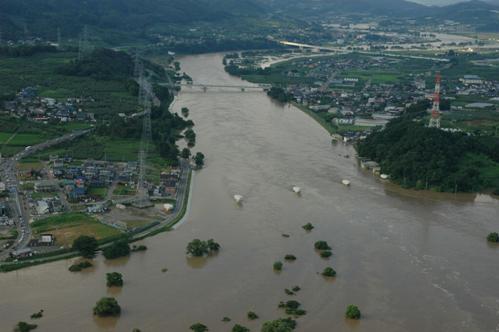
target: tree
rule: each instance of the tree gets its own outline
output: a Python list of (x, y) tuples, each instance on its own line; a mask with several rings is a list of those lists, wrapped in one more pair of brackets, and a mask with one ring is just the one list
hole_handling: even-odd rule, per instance
[(316, 242), (315, 242), (314, 246), (316, 250), (332, 250), (326, 241), (318, 241)]
[(191, 154), (191, 153), (190, 149), (186, 148), (184, 148), (183, 150), (182, 148), (181, 154), (181, 158), (187, 159), (190, 158)]
[(292, 332), (296, 327), (296, 321), (290, 318), (281, 318), (281, 319), (265, 322), (262, 327), (261, 332)]
[(330, 251), (322, 251), (320, 254), (321, 257), (324, 258), (328, 258), (332, 256), (332, 252)]
[(238, 324), (237, 324), (232, 328), (232, 332), (249, 332), (251, 331), (247, 328)]
[(35, 324), (31, 324), (24, 322), (19, 322), (16, 326), (14, 330), (16, 332), (28, 332), (37, 328), (37, 325)]
[(199, 323), (197, 323), (190, 326), (190, 329), (195, 332), (204, 332), (209, 331), (208, 327), (203, 324)]
[(70, 272), (78, 272), (83, 271), (81, 270), (94, 266), (88, 261), (84, 261), (77, 263), (70, 266), (69, 269)]
[(250, 310), (247, 314), (247, 318), (251, 320), (254, 320), (259, 318), (259, 317), (255, 312), (251, 311)]
[(197, 152), (194, 158), (195, 163), (197, 167), (203, 167), (204, 165), (204, 161), (205, 157), (203, 153), (199, 152)]
[(110, 287), (122, 287), (123, 285), (123, 281), (122, 274), (117, 272), (111, 272), (113, 273), (108, 273), (106, 274), (107, 278), (107, 286)]
[(188, 243), (186, 251), (188, 252), (186, 253), (195, 257), (201, 257), (205, 255), (205, 254), (209, 254), (214, 252), (218, 252), (221, 246), (216, 242), (212, 239), (210, 239), (207, 241), (203, 241), (199, 239), (195, 239)]
[(275, 262), (274, 261), (273, 268), (276, 271), (281, 271), (283, 267), (283, 263), (279, 261)]
[(207, 244), (206, 242), (199, 239), (195, 239), (187, 244), (187, 254), (189, 254), (195, 257), (201, 257), (209, 253), (209, 249)]
[(89, 236), (81, 235), (73, 241), (72, 249), (73, 247), (73, 249), (78, 251), (83, 257), (87, 258), (91, 258), (95, 257), (95, 253), (98, 247), (98, 243), (96, 239), (93, 237)]
[(499, 241), (499, 233), (495, 232), (491, 233), (487, 236), (487, 241), (495, 243), (498, 243)]
[(114, 259), (120, 257), (128, 256), (130, 253), (130, 247), (127, 241), (125, 240), (121, 240), (114, 242), (108, 247), (107, 247), (103, 250), (103, 254), (106, 259)]
[(187, 118), (189, 115), (189, 109), (186, 107), (182, 107), (181, 110), (182, 115)]
[(218, 252), (220, 249), (220, 244), (216, 242), (212, 239), (209, 239), (207, 242), (208, 250), (211, 252)]
[(314, 226), (310, 223), (305, 224), (307, 225), (302, 226), (303, 229), (309, 232), (313, 230), (314, 228)]
[(336, 271), (331, 267), (326, 267), (322, 273), (323, 276), (328, 277), (335, 277), (336, 275)]
[(361, 318), (361, 313), (358, 307), (354, 305), (348, 305), (347, 308), (345, 315), (348, 318), (357, 320)]
[(116, 316), (120, 315), (121, 311), (121, 308), (116, 299), (111, 297), (104, 297), (99, 300), (93, 310), (94, 314), (99, 316), (102, 317), (112, 316)]

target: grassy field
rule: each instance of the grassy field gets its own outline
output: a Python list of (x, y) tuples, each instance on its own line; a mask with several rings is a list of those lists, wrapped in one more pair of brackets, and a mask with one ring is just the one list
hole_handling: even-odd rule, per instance
[(135, 195), (136, 191), (136, 189), (130, 187), (122, 184), (118, 184), (115, 189), (112, 195), (123, 196)]
[(442, 125), (452, 127), (472, 132), (478, 130), (483, 134), (495, 136), (499, 136), (499, 113), (492, 110), (462, 110), (458, 111), (447, 112), (442, 115)]
[(65, 133), (80, 129), (88, 128), (91, 124), (83, 123), (53, 124), (48, 124), (38, 123), (12, 117), (1, 115), (0, 118), (0, 153), (6, 156), (10, 156), (25, 149), (28, 146), (32, 146), (38, 144), (55, 137), (61, 136)]
[(84, 213), (67, 213), (59, 215), (53, 216), (36, 221), (32, 224), (33, 234), (38, 235), (44, 233), (49, 233), (55, 236), (57, 245), (62, 246), (70, 246), (72, 243), (78, 236), (83, 235), (93, 236), (97, 239), (100, 240), (121, 234), (119, 231), (109, 226), (102, 224), (94, 218)]
[(108, 188), (104, 187), (90, 187), (88, 190), (88, 195), (95, 197), (101, 200), (105, 198), (108, 192)]

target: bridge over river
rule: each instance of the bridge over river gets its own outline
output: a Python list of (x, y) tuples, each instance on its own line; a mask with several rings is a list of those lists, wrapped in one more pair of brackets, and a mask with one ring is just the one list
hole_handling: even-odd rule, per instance
[(230, 84), (207, 84), (195, 82), (189, 83), (191, 82), (183, 83), (177, 83), (172, 85), (171, 83), (160, 83), (159, 85), (168, 87), (181, 88), (190, 88), (188, 89), (183, 89), (184, 92), (189, 91), (189, 89), (196, 90), (200, 90), (204, 92), (211, 91), (219, 92), (222, 91), (251, 91), (266, 91), (271, 88), (271, 84), (242, 84), (236, 85)]

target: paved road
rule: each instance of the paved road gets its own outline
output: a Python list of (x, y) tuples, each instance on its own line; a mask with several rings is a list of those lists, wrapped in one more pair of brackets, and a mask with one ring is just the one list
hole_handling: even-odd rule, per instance
[[(153, 227), (133, 235), (131, 239), (140, 239), (166, 226), (171, 225), (172, 222), (177, 219), (183, 208), (187, 207), (189, 195), (189, 175), (191, 171), (191, 167), (187, 161), (181, 159), (180, 166), (182, 170), (180, 178), (175, 207), (171, 214), (159, 221), (159, 223)], [(38, 259), (27, 260), (21, 261), (24, 263), (43, 263), (46, 261), (51, 261), (73, 257), (74, 253), (72, 252), (62, 254)], [(108, 243), (100, 246), (100, 250), (110, 245), (112, 243)]]
[(9, 201), (12, 207), (12, 215), (16, 223), (17, 229), (19, 234), (13, 246), (6, 250), (0, 253), (0, 260), (3, 260), (9, 256), (12, 251), (26, 248), (31, 238), (31, 229), (29, 225), (29, 214), (26, 210), (24, 201), (19, 192), (19, 182), (17, 178), (16, 166), (18, 161), (28, 156), (61, 143), (73, 140), (86, 134), (94, 129), (87, 129), (70, 133), (54, 139), (49, 140), (34, 146), (27, 147), (22, 151), (10, 158), (4, 159), (0, 165), (0, 177), (5, 181), (9, 194)]

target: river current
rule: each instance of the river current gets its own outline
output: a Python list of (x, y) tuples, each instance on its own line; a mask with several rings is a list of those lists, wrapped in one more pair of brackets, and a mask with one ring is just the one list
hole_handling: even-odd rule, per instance
[[(175, 230), (142, 241), (150, 250), (110, 263), (98, 257), (95, 268), (81, 273), (71, 273), (67, 270), (72, 260), (61, 261), (0, 275), (0, 331), (10, 331), (18, 321), (28, 321), (31, 314), (44, 308), (44, 317), (37, 321), (39, 331), (131, 331), (134, 327), (146, 331), (188, 331), (191, 324), (201, 321), (213, 331), (229, 331), (236, 322), (258, 332), (264, 321), (285, 316), (278, 304), (281, 300), (296, 299), (308, 313), (297, 321), (299, 331), (499, 331), (499, 248), (487, 244), (485, 237), (490, 232), (499, 230), (499, 201), (486, 195), (451, 195), (406, 191), (379, 180), (357, 166), (352, 146), (340, 144), (332, 145), (330, 136), (313, 120), (296, 108), (275, 103), (262, 92), (247, 92), (211, 89), (206, 92), (185, 88), (174, 105), (176, 111), (188, 106), (197, 134), (197, 144), (192, 152), (201, 151), (206, 155), (206, 167), (194, 174), (190, 207), (185, 221)], [(229, 85), (248, 84), (224, 73), (221, 54), (181, 57), (182, 69), (197, 83)], [(223, 247), (218, 255), (205, 259), (188, 259), (185, 253), (186, 244), (194, 238), (215, 239)], [(115, 296), (124, 310), (119, 319), (98, 319), (91, 316), (95, 301), (104, 296)], [(123, 272), (125, 283), (121, 291), (109, 291), (105, 284), (105, 272)], [(330, 259), (322, 259), (313, 248), (316, 240), (327, 240), (335, 253)], [(345, 321), (344, 314), (347, 304), (357, 304), (364, 315), (360, 322)], [(297, 261), (284, 263), (283, 272), (275, 273), (271, 267), (276, 260), (284, 261), (285, 254), (295, 254)], [(339, 273), (333, 280), (327, 280), (319, 274), (328, 265)], [(284, 290), (297, 285), (303, 289), (294, 296), (285, 295)], [(261, 317), (251, 322), (245, 317), (248, 311), (255, 311)], [(309, 222), (316, 227), (308, 234), (300, 227)], [(244, 196), (243, 203), (238, 206), (233, 199), (235, 193)], [(302, 188), (301, 197), (291, 191), (294, 185)], [(342, 178), (351, 180), (351, 187), (341, 185)], [(231, 324), (220, 321), (224, 316), (232, 318)]]

